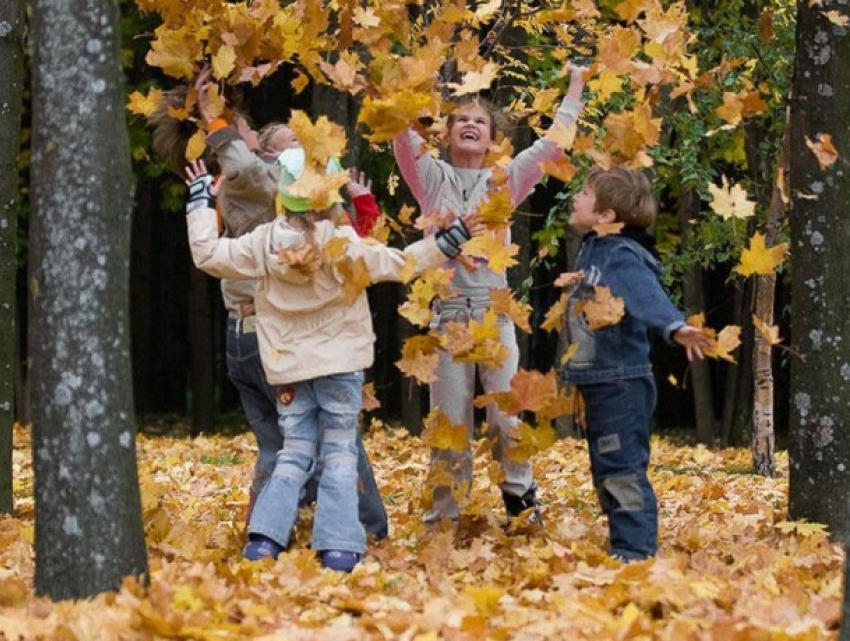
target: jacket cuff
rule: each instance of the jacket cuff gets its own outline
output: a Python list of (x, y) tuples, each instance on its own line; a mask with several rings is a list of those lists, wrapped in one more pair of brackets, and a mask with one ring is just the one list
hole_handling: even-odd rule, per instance
[(667, 326), (664, 333), (664, 338), (668, 344), (675, 345), (674, 337), (676, 333), (680, 329), (686, 325), (683, 321), (677, 321)]

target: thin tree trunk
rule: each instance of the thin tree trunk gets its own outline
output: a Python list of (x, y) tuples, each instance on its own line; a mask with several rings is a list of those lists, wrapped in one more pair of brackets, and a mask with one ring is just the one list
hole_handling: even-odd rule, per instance
[[(772, 344), (757, 330), (754, 335), (754, 348), (753, 369), (755, 385), (755, 391), (753, 407), (753, 435), (751, 447), (753, 456), (754, 472), (769, 477), (775, 476), (774, 384), (772, 362)], [(783, 196), (784, 185), (779, 184), (788, 174), (789, 150), (789, 136), (786, 129), (777, 174), (777, 178), (774, 182), (766, 229), (765, 246), (770, 247), (775, 244), (781, 220), (785, 215), (785, 204)], [(755, 317), (768, 326), (773, 326), (776, 283), (776, 274), (757, 276), (755, 284)]]
[(0, 4), (0, 28), (0, 98), (0, 513), (12, 513), (14, 509), (12, 489), (12, 433), (15, 415), (15, 368), (17, 334), (15, 325), (16, 309), (17, 236), (19, 208), (17, 163), (19, 154), (24, 70), (23, 52), (24, 8), (20, 0), (7, 0)]
[[(715, 421), (710, 369), (707, 361), (694, 361), (690, 368), (695, 407), (696, 434), (698, 442), (713, 446), (715, 438)], [(688, 269), (684, 276), (684, 299), (686, 310), (705, 310), (705, 301), (701, 270), (697, 265)], [(688, 222), (698, 216), (700, 203), (698, 193), (692, 190), (683, 193), (679, 198), (678, 209), (682, 237), (686, 239)]]
[(213, 313), (211, 307), (210, 287), (212, 278), (190, 265), (191, 272), (189, 285), (188, 322), (191, 402), (191, 436), (197, 436), (203, 433), (209, 433), (213, 430), (216, 410), (214, 382), (215, 372), (213, 333)]
[(137, 472), (129, 338), (129, 243), (132, 202), (130, 156), (120, 64), (118, 4), (109, 0), (34, 0), (32, 4), (33, 90), (32, 228), (30, 249), (31, 283), (30, 349), (32, 373), (35, 498), (35, 591), (56, 600), (87, 597), (119, 587), (124, 577), (148, 574)]

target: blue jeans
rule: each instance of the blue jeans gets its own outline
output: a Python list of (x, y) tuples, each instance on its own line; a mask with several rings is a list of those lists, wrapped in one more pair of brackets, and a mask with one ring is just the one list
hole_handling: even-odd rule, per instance
[(287, 548), (298, 513), (298, 496), (319, 461), (323, 469), (319, 482), (311, 545), (316, 550), (340, 550), (363, 553), (367, 537), (358, 516), (357, 453), (358, 416), (361, 408), (363, 372), (352, 372), (298, 382), (285, 387), (285, 394), (278, 404), (280, 423), (284, 436), (283, 450), (278, 453), (276, 466), (273, 474), (260, 493), (249, 523), (249, 534), (261, 534)]
[(602, 510), (609, 518), (610, 555), (632, 560), (654, 556), (657, 550), (658, 513), (656, 497), (647, 475), (650, 452), (649, 422), (656, 403), (656, 389), (652, 375), (603, 383), (577, 386), (584, 399), (592, 477)]
[[(278, 422), (277, 394), (275, 388), (267, 383), (260, 357), (256, 331), (242, 331), (244, 320), (229, 317), (227, 325), (226, 342), (226, 364), (229, 377), (239, 394), (244, 413), (257, 440), (258, 455), (251, 487), (251, 496), (256, 497), (275, 469), (277, 455), (283, 446), (283, 438)], [(380, 540), (388, 536), (388, 518), (374, 476), (373, 470), (364, 448), (362, 438), (357, 434), (359, 493), (359, 514), (366, 531)], [(315, 483), (311, 481), (306, 488), (308, 502), (315, 499), (316, 490)]]

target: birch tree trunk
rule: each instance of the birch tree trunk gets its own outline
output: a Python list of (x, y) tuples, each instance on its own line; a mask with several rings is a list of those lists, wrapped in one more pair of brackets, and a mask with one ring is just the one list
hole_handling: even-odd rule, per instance
[[(850, 107), (850, 32), (829, 20), (831, 10), (844, 17), (850, 17), (845, 0), (825, 0), (818, 4), (798, 2), (796, 67), (791, 100), (790, 181), (791, 252), (794, 258), (792, 288), (792, 346), (797, 355), (791, 364), (790, 471), (789, 510), (793, 518), (828, 524), (832, 536), (846, 541), (850, 526), (850, 398), (847, 392), (850, 379), (850, 250), (850, 218), (846, 215), (850, 198), (850, 119), (846, 118)], [(821, 164), (808, 144), (816, 145), (826, 133), (839, 153), (836, 162)]]
[[(753, 407), (753, 431), (751, 447), (754, 471), (764, 476), (773, 477), (775, 473), (774, 385), (772, 362), (772, 344), (759, 330), (754, 333), (754, 347), (753, 370), (755, 388)], [(765, 243), (768, 248), (774, 245), (785, 210), (784, 181), (788, 174), (788, 152), (789, 138), (786, 132), (777, 172), (777, 179), (774, 183), (768, 215)], [(776, 274), (757, 276), (755, 283), (755, 303), (754, 316), (770, 328), (774, 322), (774, 309), (776, 285)]]
[(147, 564), (137, 473), (129, 343), (129, 262), (132, 197), (129, 144), (125, 118), (125, 96), (122, 88), (118, 4), (110, 0), (34, 0), (32, 4), (33, 81), (33, 157), (32, 161), (31, 296), (30, 339), (35, 497), (35, 591), (56, 600), (86, 597), (118, 587), (125, 576), (145, 576)]
[(17, 221), (19, 212), (18, 169), (24, 73), (23, 47), (24, 7), (20, 0), (7, 0), (0, 4), (0, 76), (3, 80), (0, 84), (0, 513), (12, 513), (14, 509), (12, 489), (12, 432), (15, 415), (14, 399), (15, 391), (15, 362), (17, 336), (16, 323)]

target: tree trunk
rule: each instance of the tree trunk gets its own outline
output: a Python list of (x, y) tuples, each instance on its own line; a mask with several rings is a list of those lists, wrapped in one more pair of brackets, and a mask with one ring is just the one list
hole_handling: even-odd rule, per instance
[(117, 3), (108, 0), (32, 1), (33, 85), (33, 124), (30, 341), (33, 405), (33, 448), (35, 487), (35, 591), (56, 600), (88, 597), (106, 590), (117, 589), (126, 575), (145, 576), (147, 565), (137, 474), (129, 344), (129, 244), (132, 198), (130, 158), (121, 75)]
[(12, 432), (15, 415), (14, 394), (16, 343), (15, 317), (16, 313), (17, 225), (19, 201), (18, 193), (18, 156), (19, 152), (24, 72), (23, 51), (24, 9), (20, 0), (7, 0), (0, 5), (0, 26), (5, 25), (6, 29), (0, 29), (0, 78), (4, 78), (0, 86), (0, 513), (12, 513), (14, 509), (12, 489)]
[[(694, 361), (690, 368), (695, 407), (696, 436), (699, 442), (713, 446), (715, 438), (713, 399), (709, 366), (707, 361)], [(702, 283), (702, 273), (700, 267), (696, 265), (687, 269), (684, 278), (684, 303), (687, 310), (705, 310), (705, 298)], [(680, 196), (678, 206), (679, 221), (683, 239), (687, 239), (687, 223), (698, 216), (700, 203), (698, 193), (690, 189)]]
[[(757, 330), (754, 335), (754, 346), (753, 369), (755, 388), (753, 408), (753, 435), (751, 447), (753, 456), (754, 471), (758, 474), (771, 477), (775, 475), (774, 451), (775, 447), (774, 406), (774, 383), (772, 363), (772, 344)], [(785, 215), (785, 204), (783, 196), (784, 185), (780, 183), (788, 174), (788, 156), (789, 137), (786, 132), (777, 169), (777, 179), (774, 183), (768, 215), (765, 244), (768, 248), (775, 244), (781, 221)], [(755, 317), (768, 326), (773, 326), (776, 283), (776, 274), (756, 276), (755, 287)]]
[[(850, 237), (850, 218), (845, 214), (850, 197), (850, 172), (847, 167), (850, 150), (850, 129), (846, 115), (850, 106), (850, 38), (846, 30), (836, 27), (826, 15), (833, 10), (846, 17), (848, 10), (843, 0), (825, 0), (818, 4), (798, 2), (796, 67), (791, 100), (790, 183), (791, 251), (794, 255), (792, 290), (792, 348), (801, 358), (794, 358), (791, 365), (790, 474), (789, 510), (792, 517), (827, 524), (834, 537), (846, 541), (850, 525), (850, 405), (846, 399), (850, 368), (850, 299), (847, 286), (850, 261), (846, 238)], [(823, 134), (829, 134), (839, 155), (836, 162), (822, 166), (808, 144), (816, 144)]]
[(190, 367), (191, 415), (191, 436), (197, 436), (203, 433), (209, 433), (213, 430), (216, 411), (215, 394), (215, 367), (213, 333), (213, 312), (211, 304), (211, 285), (219, 283), (190, 264), (191, 273), (189, 285), (188, 324), (189, 357)]

